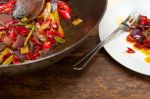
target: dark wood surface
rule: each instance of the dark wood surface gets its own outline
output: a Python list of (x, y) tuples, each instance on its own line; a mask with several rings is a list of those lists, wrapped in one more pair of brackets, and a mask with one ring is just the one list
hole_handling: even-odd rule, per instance
[(21, 75), (17, 75), (13, 77), (6, 77), (0, 78), (0, 99), (149, 99), (150, 97), (150, 77), (139, 74), (127, 69), (121, 65), (119, 64), (114, 60), (106, 53), (104, 49), (101, 50), (93, 59), (86, 68), (82, 71), (74, 71), (72, 68), (72, 60), (78, 57), (89, 50), (89, 48), (90, 48), (94, 47), (97, 42), (99, 42), (99, 40), (97, 32), (94, 32), (81, 46), (81, 47), (71, 54), (68, 57), (57, 63), (44, 70), (39, 71), (31, 73)]

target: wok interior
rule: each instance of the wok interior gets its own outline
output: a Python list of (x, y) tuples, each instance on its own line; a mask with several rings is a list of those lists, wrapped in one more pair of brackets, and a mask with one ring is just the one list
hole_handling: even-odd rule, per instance
[[(1, 66), (0, 69), (0, 74), (3, 75), (12, 75), (20, 73), (24, 73), (36, 70), (40, 70), (47, 67), (63, 58), (69, 54), (71, 52), (78, 46), (80, 45), (90, 32), (89, 31), (93, 29), (96, 24), (98, 23), (100, 18), (102, 18), (103, 15), (106, 7), (107, 1), (108, 0), (69, 0), (68, 2), (72, 10), (72, 16), (71, 20), (63, 22), (62, 22), (65, 34), (65, 38), (67, 42), (66, 44), (59, 44), (55, 46), (47, 56), (44, 56), (47, 58), (38, 59), (30, 62), (18, 64), (19, 65), (15, 65)], [(71, 23), (73, 21), (79, 18), (83, 20), (83, 22), (82, 23), (76, 26)], [(64, 49), (68, 48), (67, 49), (67, 50)]]

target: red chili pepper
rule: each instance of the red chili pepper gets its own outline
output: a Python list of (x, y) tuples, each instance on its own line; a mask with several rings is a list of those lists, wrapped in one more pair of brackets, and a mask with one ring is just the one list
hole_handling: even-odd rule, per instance
[(27, 53), (27, 58), (28, 60), (32, 60), (36, 59), (36, 58), (32, 52), (28, 52), (30, 53)]
[(0, 4), (0, 12), (3, 13), (8, 14), (12, 13), (14, 6), (16, 2), (16, 0), (12, 0), (12, 1), (4, 3), (5, 4)]
[(147, 16), (141, 16), (140, 20), (140, 24), (143, 25), (147, 25), (148, 24), (148, 20)]
[(41, 47), (37, 45), (35, 46), (34, 47), (34, 53), (35, 53), (39, 52), (40, 48)]
[(16, 26), (15, 28), (18, 34), (23, 35), (21, 36), (26, 36), (29, 32), (27, 28), (24, 26)]
[(67, 3), (60, 1), (58, 1), (58, 11), (61, 17), (62, 16), (65, 20), (69, 20), (71, 17), (71, 9)]
[(11, 40), (15, 41), (16, 40), (16, 36), (17, 36), (14, 29), (12, 27), (8, 32), (8, 36)]
[(43, 42), (42, 49), (43, 51), (48, 50), (52, 47), (51, 42), (45, 42), (44, 44)]
[(19, 64), (20, 62), (20, 60), (18, 56), (17, 58), (16, 54), (13, 59), (13, 64)]
[(48, 29), (46, 32), (47, 39), (50, 43), (51, 42), (52, 45), (55, 45), (56, 43), (55, 39), (53, 37), (53, 32), (50, 32)]
[(58, 9), (58, 11), (61, 17), (62, 17), (66, 20), (69, 20), (71, 17), (70, 13), (66, 12), (68, 11)]
[(71, 13), (71, 9), (68, 4), (62, 1), (58, 1), (58, 9), (64, 10), (68, 12), (69, 13)]
[(127, 52), (128, 53), (134, 53), (136, 52), (132, 49), (128, 47)]

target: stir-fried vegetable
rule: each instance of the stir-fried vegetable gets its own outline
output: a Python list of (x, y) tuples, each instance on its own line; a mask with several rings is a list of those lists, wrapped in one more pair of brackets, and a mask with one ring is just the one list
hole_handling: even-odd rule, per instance
[(134, 23), (131, 27), (131, 31), (127, 38), (127, 41), (134, 43), (134, 46), (139, 48), (142, 49), (140, 48), (145, 48), (150, 49), (150, 20), (146, 17), (148, 16), (139, 16), (138, 21), (137, 19), (136, 23)]
[[(0, 64), (5, 65), (14, 64), (18, 64), (25, 61), (34, 60), (44, 56), (47, 52), (48, 52), (58, 43), (66, 43), (66, 41), (64, 37), (64, 32), (63, 27), (61, 24), (61, 19), (63, 19), (67, 20), (71, 18), (71, 10), (67, 3), (60, 1), (53, 1), (51, 4), (51, 0), (47, 0), (46, 3), (45, 7), (39, 16), (34, 20), (30, 20), (30, 21), (25, 17), (21, 19), (14, 19), (10, 20), (6, 23), (1, 24), (0, 27), (0, 47), (1, 45), (0, 52)], [(14, 6), (16, 2), (16, 0), (8, 0), (8, 2), (3, 2), (5, 3), (0, 4), (0, 14), (4, 13), (8, 14), (12, 14), (13, 9), (15, 8)]]

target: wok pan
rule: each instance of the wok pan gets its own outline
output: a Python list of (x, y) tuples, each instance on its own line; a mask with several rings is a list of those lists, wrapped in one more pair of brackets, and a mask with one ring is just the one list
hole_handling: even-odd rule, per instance
[[(45, 68), (56, 62), (60, 60), (66, 56), (78, 47), (87, 37), (91, 32), (90, 32), (96, 25), (99, 22), (103, 15), (105, 11), (107, 3), (107, 0), (69, 0), (68, 2), (72, 10), (72, 16), (71, 20), (67, 22), (63, 22), (63, 25), (65, 33), (65, 38), (67, 41), (67, 43), (65, 44), (60, 44), (55, 47), (48, 55), (42, 58), (36, 60), (23, 63), (16, 65), (1, 65), (0, 68), (0, 75), (13, 75), (15, 74), (28, 72)], [(79, 25), (76, 26), (71, 23), (71, 22), (76, 19), (79, 18), (83, 20), (83, 22)]]

